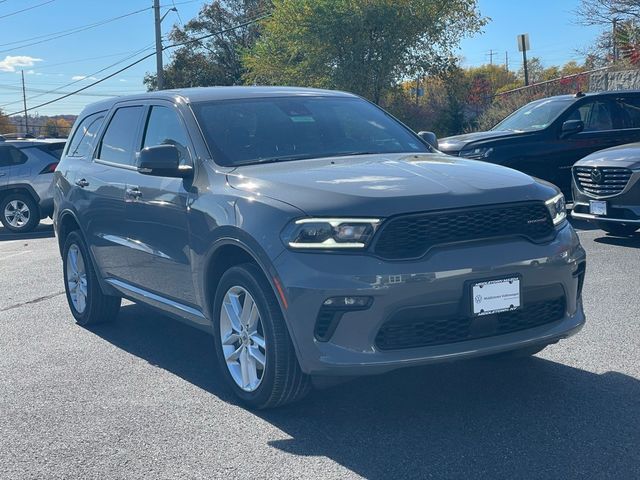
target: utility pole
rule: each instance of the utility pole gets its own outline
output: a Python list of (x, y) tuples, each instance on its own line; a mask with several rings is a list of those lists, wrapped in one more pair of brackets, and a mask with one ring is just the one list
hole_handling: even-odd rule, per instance
[(508, 51), (505, 51), (505, 69), (508, 73), (509, 69), (509, 60)]
[(161, 91), (164, 87), (164, 80), (163, 63), (162, 54), (163, 50), (162, 46), (161, 29), (160, 2), (160, 0), (154, 0), (155, 35), (156, 56), (157, 80), (157, 89)]
[(493, 65), (493, 57), (494, 53), (493, 49), (490, 49), (489, 53), (488, 54), (490, 61), (490, 65)]
[(614, 18), (612, 21), (612, 51), (613, 63), (617, 62), (618, 58), (618, 51), (616, 43), (616, 35), (618, 18)]
[(26, 97), (26, 93), (24, 77), (24, 70), (21, 70), (22, 83), (23, 101), (24, 111), (25, 133), (26, 135), (28, 132), (28, 123), (27, 110)]

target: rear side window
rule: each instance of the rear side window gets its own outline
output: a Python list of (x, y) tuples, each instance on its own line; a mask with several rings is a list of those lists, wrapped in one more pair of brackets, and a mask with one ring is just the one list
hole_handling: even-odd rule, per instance
[(137, 134), (143, 107), (139, 106), (132, 107), (122, 107), (117, 110), (113, 116), (102, 139), (98, 158), (105, 161), (125, 165), (133, 165), (134, 161), (134, 142)]
[(625, 98), (622, 98), (615, 100), (620, 110), (621, 122), (621, 128), (640, 128), (640, 98), (636, 97), (629, 97)]
[(577, 110), (576, 109), (568, 119), (569, 120), (582, 120), (585, 126), (584, 131), (604, 131), (614, 129), (612, 108), (610, 103), (596, 100), (582, 104)]
[(18, 165), (22, 164), (26, 162), (28, 157), (22, 152), (14, 146), (4, 145), (0, 147), (0, 167), (6, 167), (14, 165)]
[(88, 116), (84, 118), (75, 132), (70, 144), (67, 155), (71, 157), (82, 157), (89, 156), (91, 153), (95, 144), (95, 139), (98, 131), (103, 123), (105, 114), (104, 112), (100, 112)]
[(145, 131), (143, 144), (143, 148), (161, 145), (172, 145), (176, 146), (180, 155), (180, 165), (189, 165), (189, 156), (187, 133), (176, 111), (167, 107), (159, 106), (153, 106), (150, 112)]
[(50, 144), (45, 144), (37, 146), (36, 148), (50, 155), (58, 160), (60, 159), (65, 145), (65, 143), (48, 143)]

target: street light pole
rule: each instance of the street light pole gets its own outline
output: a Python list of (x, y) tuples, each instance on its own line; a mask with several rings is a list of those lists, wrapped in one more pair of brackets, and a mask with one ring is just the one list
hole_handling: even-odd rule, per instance
[(164, 77), (163, 66), (162, 51), (163, 53), (161, 34), (161, 27), (160, 4), (160, 0), (154, 0), (154, 6), (155, 32), (156, 59), (157, 77), (156, 75), (157, 83), (157, 89), (161, 91), (164, 87)]

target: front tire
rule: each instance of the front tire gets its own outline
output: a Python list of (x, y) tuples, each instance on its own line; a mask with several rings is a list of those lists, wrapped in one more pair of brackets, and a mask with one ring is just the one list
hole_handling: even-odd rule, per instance
[(638, 226), (626, 224), (620, 224), (604, 222), (598, 223), (598, 227), (610, 234), (618, 236), (630, 236), (634, 234), (638, 230)]
[(0, 220), (5, 227), (12, 232), (17, 233), (26, 233), (34, 230), (39, 223), (39, 213), (37, 204), (30, 196), (22, 194), (12, 194), (6, 195), (0, 204)]
[(259, 268), (251, 263), (230, 268), (223, 276), (217, 288), (213, 304), (214, 338), (216, 355), (221, 372), (230, 388), (241, 401), (251, 408), (261, 409), (277, 407), (300, 399), (309, 392), (311, 384), (309, 377), (301, 371), (280, 307), (273, 291)]
[(79, 325), (85, 326), (113, 321), (117, 316), (121, 303), (121, 297), (104, 295), (99, 284), (95, 269), (92, 263), (84, 240), (78, 232), (74, 231), (67, 236), (63, 250), (63, 271), (67, 301), (74, 317)]

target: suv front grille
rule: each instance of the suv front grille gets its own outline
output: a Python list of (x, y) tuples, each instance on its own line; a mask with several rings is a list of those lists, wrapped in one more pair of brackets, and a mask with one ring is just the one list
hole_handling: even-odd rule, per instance
[(629, 181), (632, 174), (631, 170), (625, 168), (615, 167), (589, 167), (579, 166), (574, 168), (574, 177), (579, 190), (587, 194), (600, 197), (617, 195), (625, 189)]
[(554, 299), (527, 304), (518, 310), (473, 318), (462, 316), (446, 318), (418, 318), (410, 314), (404, 318), (402, 314), (383, 325), (376, 336), (375, 343), (380, 350), (392, 350), (433, 346), (510, 333), (540, 326), (562, 319), (565, 313), (565, 296)]
[(453, 210), (409, 215), (392, 218), (383, 225), (373, 247), (374, 253), (384, 258), (395, 260), (417, 258), (423, 255), (434, 245), (492, 238), (506, 236), (523, 236), (535, 241), (543, 241), (551, 238), (554, 232), (554, 226), (547, 208), (543, 202), (502, 206), (494, 206), (460, 210)]

